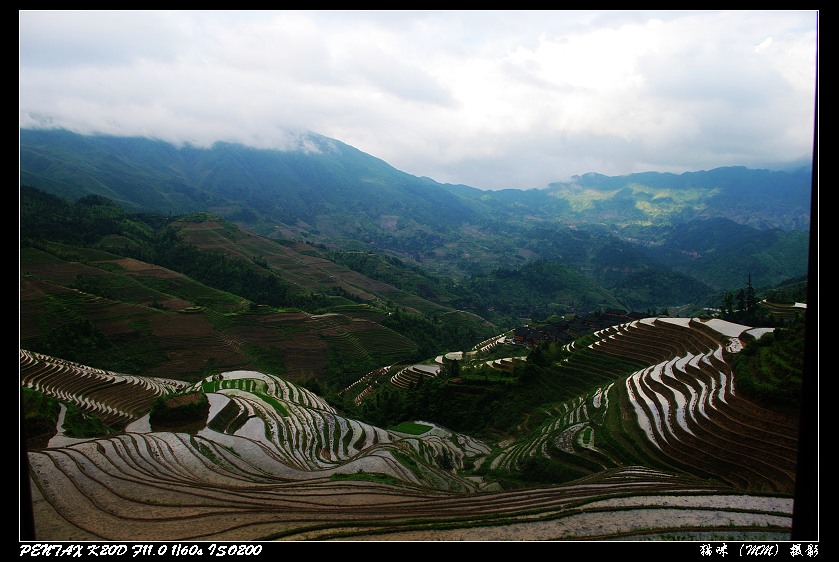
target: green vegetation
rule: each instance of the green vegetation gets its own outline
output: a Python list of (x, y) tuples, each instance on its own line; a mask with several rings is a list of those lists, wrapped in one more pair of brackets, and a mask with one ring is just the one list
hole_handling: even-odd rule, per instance
[(64, 322), (50, 326), (46, 330), (38, 351), (45, 354), (85, 364), (96, 363), (102, 350), (109, 350), (113, 345), (95, 326), (89, 319), (79, 317), (71, 308), (63, 306), (57, 298), (52, 304), (64, 310)]
[(222, 389), (240, 389), (256, 396), (270, 405), (280, 414), (284, 416), (288, 416), (288, 411), (279, 400), (267, 393), (264, 382), (251, 379), (213, 379), (202, 384), (202, 392), (206, 393), (211, 392), (216, 392)]
[(453, 318), (448, 315), (438, 315), (430, 316), (397, 309), (381, 321), (382, 325), (406, 336), (417, 344), (416, 352), (411, 356), (405, 357), (402, 361), (421, 361), (449, 351), (467, 349), (476, 343), (495, 334), (495, 330), (475, 322), (465, 322), (462, 318)]
[(193, 436), (192, 443), (201, 454), (214, 463), (218, 463), (219, 459), (213, 450), (203, 441), (197, 441)]
[(63, 425), (64, 433), (67, 437), (78, 438), (103, 437), (120, 433), (124, 431), (124, 426), (107, 425), (99, 416), (72, 404), (67, 404)]
[(403, 422), (399, 424), (390, 428), (393, 432), (394, 431), (416, 435), (420, 435), (433, 428), (428, 425), (411, 422)]
[(166, 426), (198, 421), (206, 419), (209, 412), (209, 400), (204, 392), (192, 392), (185, 394), (172, 394), (161, 396), (154, 402), (150, 411), (150, 424), (158, 426)]
[[(597, 285), (592, 279), (581, 274), (568, 265), (546, 261), (535, 261), (516, 270), (499, 269), (487, 275), (473, 276), (465, 285), (474, 296), (474, 300), (459, 303), (466, 308), (474, 308), (477, 312), (490, 318), (542, 318), (555, 314), (564, 314), (578, 309), (593, 310), (601, 308), (620, 307), (619, 301), (610, 293)], [(506, 327), (514, 327), (517, 323)]]
[(355, 473), (337, 473), (330, 476), (330, 480), (335, 481), (363, 481), (374, 482), (396, 486), (404, 487), (404, 482), (390, 475), (379, 473), (368, 473), (359, 469), (359, 471)]
[(772, 408), (795, 413), (799, 412), (802, 401), (802, 380), (804, 373), (805, 349), (805, 323), (803, 319), (797, 319), (786, 326), (765, 334), (758, 339), (748, 342), (742, 351), (734, 356), (732, 362), (733, 368), (737, 374), (737, 391), (743, 395)]
[(329, 250), (324, 246), (324, 255), (332, 261), (360, 273), (369, 278), (397, 287), (402, 290), (439, 304), (451, 305), (458, 297), (460, 290), (449, 278), (434, 276), (417, 266), (407, 264), (395, 256), (387, 255), (382, 256), (372, 252), (358, 251), (350, 251), (337, 249)]
[(491, 383), (502, 384), (515, 382), (517, 379), (511, 372), (499, 370), (484, 364), (461, 368), (458, 375), (459, 380), (466, 384), (474, 384)]
[(21, 389), (22, 404), (21, 402), (22, 430), (28, 441), (35, 441), (55, 435), (59, 418), (61, 403), (66, 407), (62, 427), (63, 432), (67, 437), (78, 438), (100, 437), (112, 435), (123, 431), (124, 427), (116, 425), (108, 425), (96, 414), (71, 403), (62, 401), (43, 393), (25, 387)]
[[(326, 350), (317, 352), (320, 363), (308, 368), (300, 379), (335, 406), (374, 425), (388, 427), (408, 419), (432, 419), (456, 430), (485, 436), (509, 433), (527, 417), (531, 427), (538, 422), (540, 407), (566, 400), (638, 369), (642, 363), (620, 358), (601, 359), (596, 371), (587, 366), (585, 349), (571, 356), (557, 343), (544, 343), (529, 351), (528, 361), (503, 372), (478, 364), (460, 366), (456, 377), (424, 378), (408, 392), (384, 385), (358, 407), (339, 398), (340, 390), (385, 364), (421, 362), (450, 351), (465, 350), (500, 331), (517, 326), (521, 318), (559, 318), (564, 311), (618, 306), (622, 302), (601, 284), (563, 263), (538, 259), (517, 269), (500, 269), (455, 281), (445, 281), (399, 259), (361, 252), (311, 247), (311, 256), (327, 256), (345, 266), (383, 282), (398, 284), (430, 302), (437, 298), (439, 309), (421, 312), (398, 306), (385, 297), (364, 304), (338, 294), (317, 293), (294, 286), (281, 278), (272, 256), (261, 250), (228, 255), (218, 250), (200, 249), (184, 241), (177, 224), (214, 224), (205, 231), (233, 242), (253, 239), (214, 215), (196, 214), (177, 219), (127, 213), (99, 196), (72, 203), (23, 186), (21, 221), (23, 263), (37, 279), (39, 267), (82, 263), (90, 269), (75, 274), (67, 286), (83, 292), (49, 295), (33, 307), (42, 333), (27, 346), (36, 351), (125, 372), (140, 372), (165, 360), (154, 319), (173, 298), (189, 304), (244, 361), (233, 368), (255, 368), (280, 374), (290, 368), (288, 355), (270, 342), (293, 341), (307, 333), (300, 325), (271, 322), (272, 332), (264, 344), (243, 338), (264, 315), (280, 308), (325, 313), (340, 309), (345, 316), (318, 336)], [(629, 266), (605, 269), (595, 276), (613, 286), (622, 286), (621, 295), (631, 301), (650, 302), (626, 282), (626, 269), (644, 268), (638, 250), (601, 234), (557, 231), (541, 227), (533, 229), (541, 254), (580, 265), (593, 253), (596, 263)], [(89, 312), (92, 297), (150, 306), (140, 315), (138, 308), (119, 321), (133, 329), (129, 335), (106, 335), (101, 316)], [(789, 375), (747, 380), (744, 388), (769, 400), (782, 387), (794, 394), (796, 377)], [(668, 294), (668, 287), (691, 287), (681, 276), (650, 269), (636, 276), (651, 293)], [(129, 276), (125, 267), (117, 263), (121, 255), (164, 267), (181, 275)], [(218, 371), (225, 365), (213, 356), (183, 377), (189, 381)], [(485, 321), (481, 315), (444, 308), (444, 302), (496, 319), (495, 326)], [(346, 324), (363, 319), (377, 328), (357, 331)], [(742, 300), (752, 306), (758, 299), (758, 292), (749, 286)], [(67, 215), (80, 224), (76, 229), (64, 229)], [(117, 240), (132, 241), (120, 250)], [(794, 372), (796, 365), (781, 361)]]
[(784, 304), (793, 304), (797, 302), (807, 302), (808, 295), (807, 290), (807, 276), (791, 279), (773, 288), (769, 288), (766, 292), (765, 299), (773, 303)]
[[(293, 287), (255, 264), (226, 256), (222, 252), (211, 250), (202, 251), (181, 241), (177, 229), (164, 219), (137, 215), (124, 211), (103, 197), (88, 197), (74, 203), (65, 201), (27, 186), (21, 186), (21, 246), (57, 251), (51, 243), (60, 242), (66, 245), (83, 247), (72, 253), (64, 251), (57, 256), (75, 261), (93, 261), (104, 258), (113, 258), (113, 254), (90, 255), (86, 248), (96, 248), (102, 239), (107, 237), (107, 246), (111, 252), (120, 251), (121, 255), (156, 264), (179, 272), (199, 282), (225, 292), (239, 295), (255, 302), (277, 306), (287, 306), (316, 309), (326, 302), (324, 298)], [(89, 277), (76, 280), (82, 290), (89, 288), (92, 293), (111, 298), (116, 296), (113, 289)], [(119, 249), (114, 247), (113, 236), (119, 236), (132, 242)], [(201, 216), (191, 215), (190, 220), (198, 220)], [(206, 302), (199, 300), (196, 304), (207, 306)]]
[(43, 393), (24, 387), (21, 391), (21, 402), (22, 432), (28, 440), (44, 436), (50, 437), (55, 434), (60, 411), (60, 404), (58, 400)]
[(559, 484), (571, 481), (589, 474), (589, 472), (577, 469), (570, 465), (565, 465), (543, 456), (534, 456), (527, 459), (519, 470), (515, 472), (500, 470), (491, 470), (486, 472), (486, 476), (498, 482), (506, 489), (513, 489), (543, 484)]
[[(152, 428), (192, 433), (195, 427), (233, 434), (255, 413), (233, 399), (210, 421), (208, 393), (232, 388), (247, 392), (287, 417), (292, 410), (259, 380), (219, 376), (229, 370), (255, 370), (279, 375), (323, 397), (341, 416), (415, 436), (396, 443), (318, 410), (313, 432), (300, 419), (280, 419), (289, 432), (305, 429), (306, 454), (331, 461), (354, 449), (382, 446), (401, 466), (429, 486), (449, 491), (472, 486), (457, 478), (479, 476), (508, 490), (563, 484), (619, 467), (638, 466), (699, 478), (697, 485), (788, 491), (796, 438), (781, 434), (787, 420), (769, 432), (776, 441), (751, 440), (757, 428), (742, 422), (731, 437), (720, 424), (692, 444), (671, 442), (659, 449), (640, 429), (625, 378), (678, 349), (676, 330), (649, 344), (636, 340), (626, 354), (591, 350), (594, 326), (609, 316), (627, 317), (605, 309), (683, 311), (718, 308), (722, 318), (743, 324), (776, 328), (727, 358), (736, 374), (737, 397), (752, 400), (782, 420), (781, 413), (797, 414), (801, 406), (806, 309), (789, 306), (806, 300), (807, 231), (752, 227), (721, 217), (698, 221), (690, 215), (701, 206), (711, 217), (716, 196), (728, 201), (724, 187), (711, 190), (695, 185), (656, 185), (658, 176), (609, 181), (595, 177), (579, 177), (579, 187), (557, 185), (544, 191), (488, 193), (413, 179), (356, 154), (337, 163), (328, 151), (320, 155), (328, 170), (308, 161), (293, 182), (271, 181), (283, 158), (221, 145), (211, 155), (192, 148), (189, 157), (233, 154), (253, 177), (244, 179), (223, 165), (198, 180), (186, 169), (176, 181), (161, 173), (143, 175), (144, 194), (130, 178), (108, 187), (91, 176), (91, 189), (118, 196), (119, 203), (77, 185), (74, 202), (25, 185), (21, 187), (21, 347), (104, 369), (190, 381), (209, 377), (199, 392), (175, 393), (158, 398), (149, 409)], [(54, 434), (63, 401), (22, 388), (22, 432), (37, 448)], [(476, 343), (509, 330), (519, 342), (446, 363), (437, 377), (415, 374), (404, 390), (389, 378), (412, 364), (429, 364), (446, 352), (471, 350)], [(73, 404), (65, 404), (64, 431), (71, 437), (110, 436), (124, 430)], [(421, 418), (485, 442), (492, 453), (470, 457), (461, 435), (441, 447)], [(213, 463), (222, 463), (231, 447), (192, 435), (192, 446)], [(360, 471), (330, 478), (405, 486), (393, 475)], [(757, 452), (751, 457), (723, 449), (742, 437)], [(341, 392), (366, 376), (379, 376), (370, 387)], [(230, 220), (283, 239), (274, 241), (241, 229)], [(682, 392), (659, 381), (650, 385), (651, 393)], [(22, 172), (26, 182), (42, 181), (60, 193), (60, 185)], [(116, 160), (111, 177), (134, 173)], [(720, 434), (724, 443), (704, 459), (702, 444), (714, 448)], [(722, 414), (733, 423), (741, 411)]]
[[(146, 139), (75, 135), (66, 131), (25, 130), (21, 131), (21, 182), (59, 196), (100, 205), (106, 196), (129, 210), (168, 216), (192, 213), (189, 220), (202, 221), (220, 217), (266, 236), (308, 241), (336, 253), (325, 257), (446, 307), (462, 296), (456, 282), (502, 269), (514, 271), (539, 260), (573, 267), (629, 309), (645, 309), (701, 303), (709, 291), (735, 286), (747, 270), (761, 286), (770, 286), (806, 271), (812, 172), (808, 167), (782, 172), (731, 167), (677, 175), (651, 172), (614, 177), (592, 173), (542, 189), (486, 191), (413, 177), (333, 139), (317, 138), (311, 142), (324, 148), (307, 153), (261, 150), (221, 142), (207, 150)], [(258, 252), (247, 253), (256, 267), (272, 261)], [(651, 278), (661, 281), (652, 293), (647, 286)], [(217, 235), (236, 238), (226, 226)], [(108, 232), (109, 241), (120, 235)]]
[[(131, 327), (130, 332), (122, 334), (118, 337), (107, 337), (94, 320), (105, 323), (101, 317), (97, 318), (88, 315), (89, 310), (101, 310), (103, 304), (88, 295), (64, 292), (45, 295), (31, 314), (41, 334), (39, 338), (27, 344), (30, 350), (92, 366), (107, 365), (109, 369), (117, 372), (138, 373), (165, 360), (156, 338), (151, 336), (146, 328), (145, 317), (153, 314), (152, 310), (122, 310), (126, 315), (123, 320)], [(115, 304), (115, 312), (119, 315), (119, 307)]]
[[(266, 256), (254, 256), (259, 264), (215, 250), (201, 250), (183, 241), (172, 218), (127, 213), (100, 197), (72, 203), (23, 185), (21, 213), (22, 271), (35, 279), (52, 274), (37, 268), (49, 263), (69, 268), (73, 263), (87, 266), (65, 286), (117, 303), (136, 303), (161, 311), (184, 312), (190, 310), (206, 316), (226, 340), (225, 331), (244, 329), (258, 319), (241, 317), (234, 319), (213, 313), (251, 313), (262, 310), (307, 310), (320, 313), (329, 312), (333, 306), (346, 307), (347, 299), (298, 287), (280, 279), (281, 270), (266, 266)], [(313, 366), (311, 370), (338, 385), (381, 362), (408, 360), (465, 347), (491, 334), (489, 326), (479, 318), (464, 314), (443, 316), (385, 308), (374, 309), (367, 306), (360, 314), (382, 323), (382, 331), (355, 331), (350, 339), (332, 337), (327, 340), (330, 348), (327, 367)], [(51, 296), (30, 311), (37, 312), (42, 334), (25, 345), (32, 350), (130, 373), (140, 372), (163, 361), (153, 328), (143, 334), (115, 336), (104, 334), (103, 318), (92, 316), (92, 301), (77, 294)], [(253, 364), (272, 372), (283, 372), (288, 366), (278, 351), (257, 345), (246, 345), (238, 348)], [(181, 274), (134, 275), (116, 262), (123, 257), (131, 257)], [(232, 225), (212, 216), (192, 214), (184, 224), (206, 219), (222, 225), (226, 238), (247, 238)], [(205, 373), (203, 369), (184, 376), (191, 381)], [(65, 228), (68, 215), (77, 227)], [(132, 241), (120, 248), (117, 240)], [(126, 314), (135, 315), (140, 311), (124, 309)], [(345, 310), (347, 315), (359, 314), (354, 310)]]

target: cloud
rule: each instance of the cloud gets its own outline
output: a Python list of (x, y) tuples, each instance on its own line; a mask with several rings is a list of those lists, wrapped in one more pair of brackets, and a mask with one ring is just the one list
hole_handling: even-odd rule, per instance
[(685, 171), (728, 165), (765, 165), (809, 158), (812, 150), (818, 13), (813, 11), (700, 11), (696, 12), (586, 11), (20, 11), (20, 126), (60, 126), (83, 132), (149, 136), (165, 140), (207, 145), (219, 140), (286, 149), (296, 130), (310, 130), (348, 143), (411, 174), (488, 189), (545, 187), (550, 182), (591, 171), (616, 175), (646, 170)]

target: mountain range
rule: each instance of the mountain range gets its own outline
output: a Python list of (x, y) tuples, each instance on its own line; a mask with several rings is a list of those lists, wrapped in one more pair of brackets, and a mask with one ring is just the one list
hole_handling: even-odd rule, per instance
[(801, 421), (810, 234), (811, 172), (726, 168), (678, 175), (651, 173), (614, 177), (588, 174), (541, 189), (488, 191), (411, 176), (342, 143), (316, 135), (301, 136), (299, 150), (280, 152), (221, 143), (205, 149), (145, 139), (77, 135), (66, 131), (21, 130), (20, 247), (20, 346), (22, 501), (31, 501), (33, 533), (39, 540), (650, 540), (787, 540), (806, 504), (794, 500), (810, 428)]
[[(630, 310), (662, 309), (691, 310), (718, 306), (723, 291), (743, 287), (749, 278), (757, 287), (768, 287), (807, 273), (813, 171), (808, 168), (783, 172), (732, 167), (677, 175), (653, 172), (617, 177), (588, 174), (541, 189), (485, 191), (463, 185), (442, 184), (401, 172), (379, 159), (333, 139), (311, 134), (301, 138), (299, 151), (276, 151), (219, 143), (207, 149), (133, 137), (86, 136), (60, 130), (20, 130), (21, 183), (74, 201), (91, 194), (106, 197), (127, 210), (177, 215), (199, 211), (215, 214), (253, 233), (275, 239), (302, 241), (344, 251), (363, 251), (391, 257), (435, 275), (475, 285), (498, 284), (498, 272), (523, 270), (535, 263), (559, 264), (595, 285), (604, 294), (594, 301), (551, 297), (517, 316), (617, 306)], [(493, 305), (465, 296), (460, 307), (491, 315)]]

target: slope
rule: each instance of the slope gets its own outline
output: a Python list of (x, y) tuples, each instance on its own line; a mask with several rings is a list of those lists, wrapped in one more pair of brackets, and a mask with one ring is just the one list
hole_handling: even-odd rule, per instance
[[(128, 210), (180, 215), (197, 211), (213, 213), (259, 235), (327, 245), (330, 249), (353, 250), (395, 256), (409, 264), (458, 280), (500, 269), (518, 269), (535, 260), (559, 261), (596, 280), (606, 291), (629, 293), (617, 297), (628, 306), (653, 309), (700, 303), (714, 287), (740, 285), (743, 274), (706, 258), (725, 253), (721, 247), (704, 247), (702, 264), (683, 262), (677, 272), (657, 251), (649, 255), (640, 250), (664, 247), (670, 256), (684, 257), (696, 249), (667, 243), (677, 230), (699, 219), (720, 219), (749, 226), (740, 236), (748, 241), (749, 251), (736, 256), (744, 271), (762, 272), (758, 284), (765, 287), (804, 273), (799, 256), (807, 256), (806, 237), (793, 235), (809, 229), (810, 171), (774, 172), (733, 167), (679, 175), (650, 173), (613, 178), (591, 174), (543, 190), (486, 192), (465, 186), (446, 185), (400, 172), (382, 161), (335, 140), (315, 135), (302, 136), (295, 151), (260, 150), (221, 143), (205, 150), (189, 146), (176, 147), (149, 139), (75, 135), (66, 131), (21, 130), (21, 183), (75, 200), (91, 194), (107, 197)], [(583, 249), (575, 261), (562, 260), (563, 251), (545, 249), (569, 241)], [(649, 295), (643, 292), (652, 277), (682, 277)], [(570, 230), (600, 234), (569, 239), (562, 232)], [(779, 232), (765, 238), (757, 234), (773, 227)], [(604, 250), (617, 261), (603, 263)], [(698, 227), (711, 235), (713, 224)]]
[[(148, 418), (135, 411), (124, 433), (112, 437), (77, 440), (55, 439), (45, 448), (27, 452), (36, 534), (39, 540), (492, 540), (637, 538), (673, 534), (782, 540), (790, 531), (792, 502), (788, 495), (775, 493), (754, 494), (686, 472), (623, 461), (566, 484), (501, 490), (466, 472), (464, 467), (489, 461), (499, 448), (423, 421), (426, 431), (418, 435), (386, 430), (343, 417), (321, 398), (275, 375), (239, 370), (212, 375), (186, 388), (175, 382), (170, 384), (180, 392), (204, 391), (212, 402), (204, 428), (193, 432), (151, 431)], [(137, 380), (21, 350), (21, 384), (67, 397), (74, 386), (78, 403), (92, 407), (116, 400), (116, 392), (96, 399), (85, 379), (109, 380), (137, 393), (149, 392)], [(45, 373), (60, 371), (61, 388), (44, 384)], [(163, 394), (164, 384), (150, 387)]]

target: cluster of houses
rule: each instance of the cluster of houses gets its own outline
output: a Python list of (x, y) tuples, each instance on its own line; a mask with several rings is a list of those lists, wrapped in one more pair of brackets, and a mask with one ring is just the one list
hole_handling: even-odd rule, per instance
[(544, 342), (557, 342), (562, 344), (570, 342), (590, 332), (629, 322), (643, 318), (645, 314), (609, 308), (601, 313), (583, 316), (577, 315), (568, 315), (557, 321), (553, 321), (535, 326), (526, 325), (515, 328), (511, 337), (507, 338), (507, 342), (528, 347), (532, 347)]

